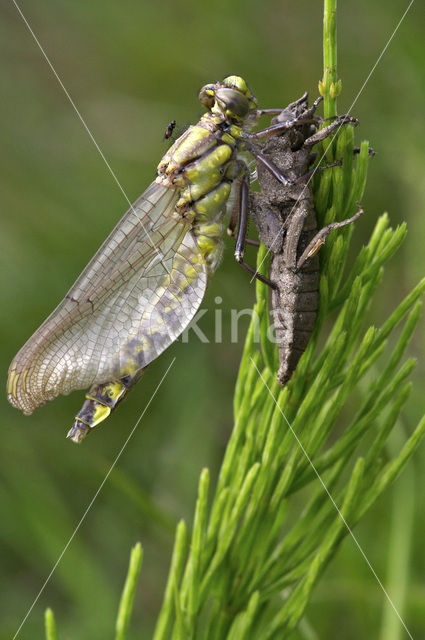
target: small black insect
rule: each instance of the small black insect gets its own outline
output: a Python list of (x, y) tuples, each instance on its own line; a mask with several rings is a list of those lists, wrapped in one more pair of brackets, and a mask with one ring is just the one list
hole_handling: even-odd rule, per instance
[[(312, 146), (330, 136), (340, 126), (346, 124), (357, 124), (357, 120), (348, 116), (337, 116), (329, 125), (318, 131), (321, 120), (314, 115), (321, 98), (308, 107), (308, 93), (290, 104), (273, 119), (270, 131), (280, 123), (287, 122), (288, 126), (280, 135), (272, 135), (266, 142), (257, 158), (257, 174), (262, 193), (251, 193), (249, 197), (250, 213), (256, 225), (261, 239), (271, 254), (270, 278), (273, 284), (272, 303), (280, 363), (277, 380), (282, 386), (289, 380), (306, 348), (314, 327), (318, 308), (319, 262), (317, 253), (332, 229), (343, 227), (355, 221), (363, 213), (360, 209), (349, 219), (331, 224), (318, 231), (311, 184), (308, 178), (313, 174), (310, 169), (313, 157)], [(275, 167), (289, 180), (287, 185), (277, 181), (273, 176), (268, 165)]]
[(171, 137), (176, 126), (176, 120), (172, 120), (167, 126), (165, 131), (164, 133), (163, 140), (166, 140), (170, 138)]

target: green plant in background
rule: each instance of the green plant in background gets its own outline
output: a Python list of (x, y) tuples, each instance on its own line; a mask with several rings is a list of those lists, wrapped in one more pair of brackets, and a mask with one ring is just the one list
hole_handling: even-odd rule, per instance
[(135, 592), (137, 581), (140, 572), (143, 555), (141, 544), (137, 543), (131, 552), (128, 573), (120, 601), (116, 625), (116, 640), (125, 640), (127, 630), (129, 625), (131, 613), (134, 601)]
[[(411, 389), (407, 379), (415, 364), (413, 359), (401, 360), (419, 317), (420, 305), (418, 299), (425, 288), (425, 280), (421, 281), (379, 328), (365, 328), (367, 311), (383, 275), (383, 267), (404, 240), (405, 225), (392, 230), (386, 215), (380, 216), (370, 239), (343, 277), (352, 228), (331, 235), (321, 253), (320, 307), (314, 334), (291, 382), (281, 390), (276, 381), (277, 352), (267, 337), (269, 326), (268, 288), (257, 282), (257, 299), (243, 354), (234, 397), (234, 425), (213, 495), (209, 497), (210, 476), (206, 468), (201, 475), (192, 531), (182, 521), (178, 524), (168, 580), (153, 640), (203, 638), (210, 640), (276, 639), (284, 637), (302, 621), (311, 592), (341, 543), (407, 462), (425, 432), (424, 418), (406, 442), (388, 447), (388, 439)], [(367, 142), (361, 143), (360, 152), (354, 159), (353, 127), (343, 127), (331, 145), (324, 143), (321, 150), (328, 162), (343, 157), (343, 165), (316, 176), (314, 186), (316, 208), (321, 225), (352, 216), (364, 191), (369, 155)], [(336, 0), (325, 0), (324, 31), (324, 76), (319, 85), (327, 117), (336, 114), (336, 98), (342, 87), (336, 73)], [(116, 640), (125, 640), (142, 556), (139, 544), (132, 550), (129, 571), (118, 613)], [(320, 331), (329, 313), (339, 311), (323, 348), (317, 349)], [(53, 613), (46, 611), (46, 639), (53, 640), (57, 637)], [(255, 318), (260, 317), (260, 344), (255, 343)], [(388, 338), (403, 321), (403, 327), (390, 346)], [(262, 264), (266, 252), (263, 246), (258, 252), (258, 265)]]

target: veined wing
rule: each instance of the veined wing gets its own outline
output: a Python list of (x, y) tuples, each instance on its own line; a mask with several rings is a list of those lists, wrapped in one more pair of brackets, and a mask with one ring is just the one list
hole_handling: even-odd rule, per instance
[(10, 403), (27, 414), (57, 396), (122, 377), (128, 372), (145, 366), (154, 359), (177, 338), (193, 318), (203, 298), (207, 282), (205, 262), (190, 229), (191, 224), (173, 213), (179, 192), (153, 182), (119, 222), (79, 277), (65, 298), (22, 348), (9, 367), (8, 396)]

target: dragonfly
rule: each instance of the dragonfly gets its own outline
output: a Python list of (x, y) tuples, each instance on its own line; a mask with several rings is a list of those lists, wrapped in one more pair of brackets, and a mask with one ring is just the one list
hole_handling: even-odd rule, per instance
[(22, 347), (10, 365), (7, 388), (9, 402), (27, 415), (58, 396), (90, 388), (67, 436), (78, 444), (117, 407), (140, 378), (145, 368), (176, 340), (187, 327), (200, 306), (209, 280), (220, 263), (226, 234), (225, 215), (231, 192), (236, 194), (227, 232), (236, 239), (235, 259), (246, 269), (271, 286), (272, 282), (259, 274), (243, 260), (246, 243), (250, 170), (246, 155), (251, 154), (284, 185), (291, 183), (256, 146), (255, 141), (277, 134), (297, 121), (285, 122), (252, 132), (260, 116), (269, 113), (279, 113), (281, 109), (259, 110), (256, 98), (243, 78), (233, 75), (220, 82), (205, 85), (199, 92), (199, 98), (206, 111), (197, 124), (190, 126), (169, 149), (159, 163), (156, 178), (123, 216), (58, 306)]

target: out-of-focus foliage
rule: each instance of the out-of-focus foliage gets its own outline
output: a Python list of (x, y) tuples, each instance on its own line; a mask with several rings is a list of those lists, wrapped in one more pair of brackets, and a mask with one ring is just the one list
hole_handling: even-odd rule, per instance
[[(172, 371), (21, 631), (21, 638), (43, 637), (43, 611), (49, 604), (55, 611), (63, 637), (103, 639), (113, 627), (130, 545), (142, 538), (144, 549), (143, 577), (137, 591), (133, 626), (139, 639), (151, 636), (166, 578), (176, 518), (190, 516), (201, 468), (207, 465), (215, 475), (231, 426), (232, 394), (244, 337), (242, 326), (237, 344), (230, 343), (229, 308), (250, 308), (255, 295), (247, 275), (234, 264), (231, 244), (203, 304), (208, 311), (199, 324), (212, 343), (205, 345), (192, 335), (189, 344), (178, 343), (152, 365), (129, 399), (108, 423), (78, 448), (63, 438), (84, 396), (78, 393), (59, 399), (26, 418), (7, 405), (4, 395), (1, 405), (0, 500), (0, 575), (1, 585), (0, 638), (12, 637), (173, 356), (177, 356)], [(246, 76), (263, 107), (286, 104), (307, 89), (315, 96), (322, 71), (321, 2), (206, 2), (49, 2), (20, 5), (131, 201), (145, 189), (165, 148), (162, 138), (165, 126), (174, 118), (179, 125), (196, 120), (202, 111), (196, 97), (200, 86), (234, 72)], [(11, 1), (3, 4), (0, 25), (3, 93), (0, 105), (3, 140), (0, 162), (2, 229), (0, 236), (2, 283), (2, 379), (15, 352), (60, 299), (127, 206), (124, 199)], [(388, 211), (393, 226), (406, 219), (409, 233), (401, 251), (390, 263), (369, 322), (378, 325), (424, 274), (425, 198), (423, 171), (425, 45), (422, 36), (424, 8), (415, 3), (352, 111), (361, 121), (361, 138), (368, 138), (378, 154), (371, 164), (362, 220), (356, 227), (352, 244), (359, 247), (384, 209)], [(384, 596), (348, 540), (309, 607), (309, 617), (320, 637), (364, 638), (378, 628)], [(339, 71), (344, 83), (338, 110), (347, 111), (406, 7), (400, 0), (374, 3), (360, 2), (339, 4)], [(414, 637), (425, 633), (423, 531), (425, 527), (423, 482), (424, 450), (419, 450), (404, 486), (405, 497), (415, 493), (415, 519), (409, 559), (408, 615)], [(391, 516), (392, 498), (388, 492), (356, 531), (380, 577), (386, 578), (387, 550), (398, 514)], [(399, 429), (410, 433), (423, 411), (424, 333), (423, 320), (413, 340), (418, 361), (414, 390)], [(214, 310), (223, 310), (223, 344), (214, 344)], [(401, 493), (398, 508), (405, 509), (407, 502)]]

